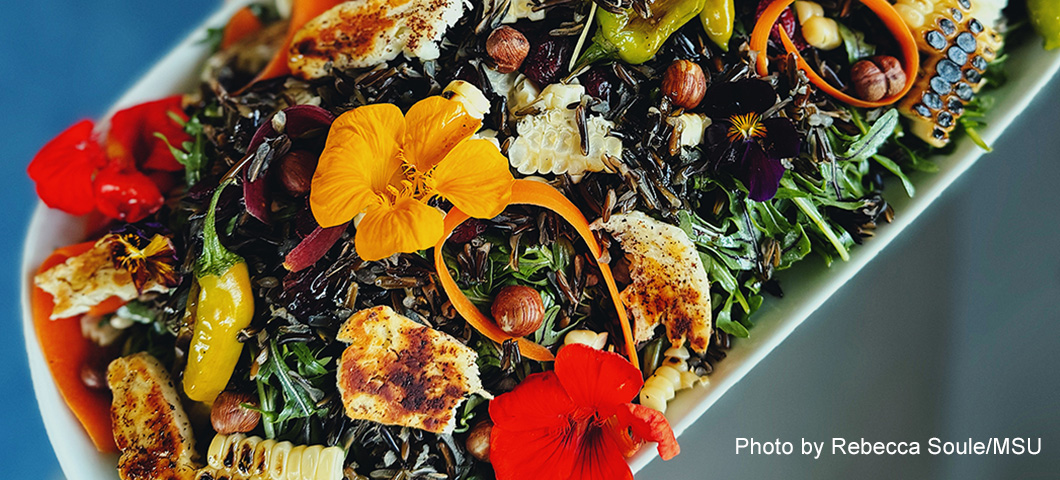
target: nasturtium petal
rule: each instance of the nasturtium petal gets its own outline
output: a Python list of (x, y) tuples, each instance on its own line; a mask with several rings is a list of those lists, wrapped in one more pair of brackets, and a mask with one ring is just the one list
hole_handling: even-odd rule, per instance
[(554, 371), (531, 374), (513, 390), (492, 400), (489, 405), (490, 418), (496, 426), (514, 432), (541, 429), (556, 429), (568, 426), (570, 417), (575, 414), (576, 408), (564, 390)]
[(657, 443), (657, 449), (660, 456), (663, 460), (669, 460), (680, 453), (680, 448), (669, 422), (662, 413), (642, 405), (626, 403), (617, 411), (617, 418), (620, 424), (628, 426), (636, 439)]
[(159, 132), (173, 145), (179, 147), (186, 141), (192, 140), (181, 125), (171, 115), (187, 122), (188, 118), (182, 109), (182, 95), (176, 95), (140, 104), (118, 111), (112, 116), (105, 144), (107, 153), (111, 160), (127, 168), (132, 167), (142, 170), (181, 171), (185, 167), (177, 161), (164, 141), (154, 135)]
[(66, 130), (47, 143), (35, 156), (28, 166), (28, 174), (35, 183), (37, 194), (45, 204), (52, 208), (57, 208), (73, 215), (85, 215), (94, 209), (93, 176), (97, 169), (103, 166), (106, 162), (102, 148), (92, 139), (94, 124), (90, 120), (82, 120)]
[(490, 438), (491, 452), (490, 461), (494, 469), (497, 480), (567, 480), (580, 477), (570, 475), (579, 458), (578, 443), (581, 439), (573, 435), (569, 436), (558, 435), (556, 430), (542, 429), (520, 432), (511, 432), (495, 426), (492, 430)]
[(624, 453), (615, 438), (608, 431), (604, 430), (606, 427), (595, 429), (590, 429), (582, 439), (582, 444), (579, 450), (579, 459), (573, 465), (573, 469), (567, 478), (585, 480), (633, 480), (633, 476), (629, 466), (626, 462)]
[(418, 171), (425, 172), (441, 162), (452, 149), (479, 129), (481, 125), (481, 121), (471, 116), (460, 103), (440, 96), (432, 96), (419, 101), (410, 108), (405, 117), (407, 128), (404, 144), (406, 161), (415, 166)]
[(555, 373), (575, 405), (594, 409), (605, 417), (615, 414), (615, 410), (619, 405), (630, 402), (638, 393), (643, 384), (640, 371), (619, 354), (597, 350), (583, 345), (574, 344), (561, 348), (555, 361)]
[(377, 104), (357, 108), (341, 115), (332, 125), (311, 184), (310, 207), (319, 225), (326, 228), (346, 223), (370, 206), (379, 202), (379, 195), (385, 194), (392, 179), (402, 169), (401, 146), (405, 133), (405, 122), (400, 110), (392, 104)]
[(493, 143), (484, 139), (472, 139), (460, 143), (439, 163), (429, 175), (435, 192), (451, 202), (470, 216), (478, 218), (492, 218), (501, 212), (509, 203), (514, 180), (509, 168), (507, 160)]
[[(572, 431), (581, 427), (571, 422), (576, 410), (553, 371), (531, 374), (513, 390), (492, 400), (489, 405), (490, 418), (494, 422), (490, 442), (490, 458), (498, 480), (519, 480), (568, 479), (574, 463), (578, 458), (582, 431)], [(563, 432), (577, 433), (569, 436)]]
[(122, 168), (116, 164), (111, 164), (97, 172), (93, 183), (95, 207), (105, 216), (131, 223), (138, 222), (159, 209), (164, 204), (164, 198), (157, 186), (148, 176), (133, 168)]
[(374, 206), (368, 209), (358, 226), (355, 236), (355, 247), (358, 254), (362, 259), (370, 261), (383, 259), (395, 253), (409, 253), (428, 248), (434, 245), (443, 234), (443, 218), (441, 213), (433, 207), (410, 198), (399, 198), (395, 204)]

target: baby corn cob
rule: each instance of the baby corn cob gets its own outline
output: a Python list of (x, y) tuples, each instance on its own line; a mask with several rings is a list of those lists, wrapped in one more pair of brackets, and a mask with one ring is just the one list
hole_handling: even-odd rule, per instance
[(913, 33), (921, 53), (921, 67), (915, 87), (901, 102), (899, 109), (912, 123), (912, 132), (931, 145), (941, 147), (949, 143), (949, 136), (966, 106), (982, 86), (983, 75), (989, 63), (995, 59), (1003, 39), (989, 27), (972, 16), (972, 0), (898, 0), (895, 8)]
[(342, 479), (345, 454), (344, 449), (337, 447), (325, 447), (321, 445), (294, 445), (288, 441), (278, 442), (270, 439), (264, 440), (255, 436), (248, 437), (240, 434), (214, 436), (207, 455), (207, 466), (199, 470), (195, 478), (199, 480), (336, 480)]

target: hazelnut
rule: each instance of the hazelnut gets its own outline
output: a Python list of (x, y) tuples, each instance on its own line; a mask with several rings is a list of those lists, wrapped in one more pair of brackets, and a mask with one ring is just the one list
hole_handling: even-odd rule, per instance
[(540, 327), (544, 319), (544, 306), (540, 294), (532, 288), (525, 286), (512, 285), (502, 288), (495, 298), (491, 306), (491, 312), (495, 321), (502, 331), (514, 337), (522, 337), (535, 331)]
[(489, 420), (484, 420), (473, 427), (469, 432), (466, 440), (465, 445), (470, 455), (480, 461), (489, 462), (491, 431), (494, 424)]
[(292, 150), (281, 158), (279, 166), (279, 178), (285, 190), (293, 196), (298, 197), (306, 194), (310, 189), (312, 180), (318, 160), (318, 156), (311, 152), (304, 150)]
[(252, 430), (258, 425), (260, 418), (259, 412), (246, 408), (241, 404), (257, 404), (250, 394), (225, 391), (218, 395), (211, 407), (210, 414), (211, 425), (218, 434), (227, 434), (247, 432)]
[(856, 62), (852, 68), (851, 73), (852, 85), (859, 99), (870, 101), (877, 101), (889, 96), (893, 96), (899, 94), (906, 83), (907, 77), (899, 61), (894, 56), (876, 56)]
[(905, 86), (907, 79), (906, 73), (898, 59), (892, 56), (874, 56), (869, 59), (883, 72), (887, 82), (887, 96), (893, 96), (899, 94)]
[(491, 32), (486, 42), (486, 51), (496, 64), (496, 70), (501, 73), (510, 73), (519, 69), (529, 52), (529, 42), (523, 34), (512, 27), (503, 26)]
[(703, 70), (698, 64), (688, 60), (677, 60), (668, 67), (664, 74), (661, 87), (662, 91), (675, 105), (687, 109), (695, 108), (703, 100), (707, 87), (707, 80)]
[(102, 368), (94, 362), (86, 362), (81, 365), (80, 372), (80, 378), (83, 384), (90, 389), (97, 390), (106, 390), (109, 388), (106, 378), (106, 367)]

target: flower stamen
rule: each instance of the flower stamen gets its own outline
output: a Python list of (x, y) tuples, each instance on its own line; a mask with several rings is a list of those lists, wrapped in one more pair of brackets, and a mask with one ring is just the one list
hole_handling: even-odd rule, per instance
[(754, 138), (763, 137), (766, 135), (766, 128), (762, 123), (762, 118), (756, 113), (751, 112), (743, 115), (733, 115), (729, 120), (731, 126), (728, 131), (727, 137), (731, 142), (748, 141)]

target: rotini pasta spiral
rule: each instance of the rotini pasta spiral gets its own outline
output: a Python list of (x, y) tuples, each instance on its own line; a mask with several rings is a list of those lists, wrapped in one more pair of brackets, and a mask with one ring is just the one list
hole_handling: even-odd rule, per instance
[(573, 330), (564, 335), (564, 345), (579, 344), (585, 345), (593, 348), (599, 350), (603, 349), (606, 345), (608, 336), (607, 332), (597, 332), (589, 330)]
[(665, 414), (668, 401), (674, 397), (674, 392), (693, 387), (697, 382), (705, 385), (708, 381), (707, 377), (700, 377), (690, 370), (687, 362), (690, 357), (688, 350), (682, 346), (673, 346), (664, 352), (664, 358), (662, 365), (658, 367), (651, 377), (646, 380), (640, 394), (640, 403)]

